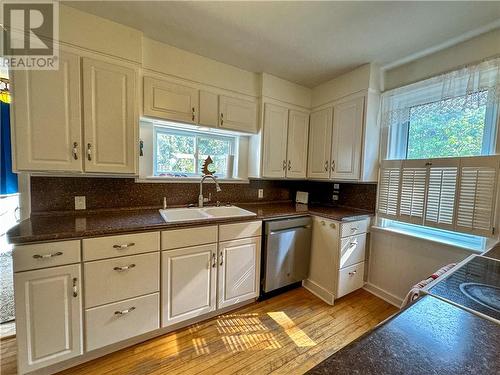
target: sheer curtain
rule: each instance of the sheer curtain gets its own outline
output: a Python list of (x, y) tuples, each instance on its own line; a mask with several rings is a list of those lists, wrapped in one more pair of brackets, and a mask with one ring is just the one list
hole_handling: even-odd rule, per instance
[(411, 109), (424, 104), (433, 103), (436, 108), (445, 111), (449, 105), (459, 105), (471, 109), (486, 105), (491, 108), (498, 103), (500, 96), (500, 57), (498, 57), (454, 71), (386, 92), (382, 95), (381, 112), (381, 123), (383, 147), (382, 159), (404, 159), (398, 150), (388, 145), (392, 143), (404, 143), (404, 138), (408, 131)]

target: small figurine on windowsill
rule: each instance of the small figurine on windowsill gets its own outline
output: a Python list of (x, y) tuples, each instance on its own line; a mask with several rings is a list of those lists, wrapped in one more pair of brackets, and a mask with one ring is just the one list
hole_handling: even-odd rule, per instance
[(214, 163), (210, 156), (208, 156), (203, 163), (202, 170), (203, 175), (214, 175), (215, 171), (216, 172)]

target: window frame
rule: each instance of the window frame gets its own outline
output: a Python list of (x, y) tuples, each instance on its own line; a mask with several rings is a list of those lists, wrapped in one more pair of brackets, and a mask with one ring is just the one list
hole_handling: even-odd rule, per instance
[[(497, 102), (489, 101), (486, 107), (485, 116), (485, 123), (483, 135), (481, 155), (475, 155), (469, 157), (495, 155), (499, 151), (500, 145), (498, 123), (498, 111), (499, 103)], [(387, 134), (387, 148), (385, 154), (385, 160), (424, 160), (422, 159), (408, 159), (408, 146), (409, 142), (410, 120), (405, 123), (391, 126)], [(440, 85), (431, 85), (426, 87), (405, 95), (404, 100), (409, 100), (408, 109), (408, 119), (410, 117), (411, 108), (451, 99), (454, 97), (444, 99), (440, 97), (441, 93)], [(450, 156), (453, 157), (468, 157), (470, 156)], [(439, 158), (445, 158), (448, 156), (440, 156)], [(429, 160), (434, 158), (424, 158)]]
[[(236, 162), (237, 138), (236, 136), (215, 134), (210, 132), (206, 132), (193, 130), (182, 130), (174, 127), (170, 127), (154, 125), (153, 128), (153, 177), (157, 178), (168, 177), (175, 177), (173, 176), (161, 176), (158, 171), (157, 166), (158, 133), (159, 134), (190, 136), (194, 137), (194, 149), (195, 171), (194, 173), (190, 173), (175, 171), (163, 171), (160, 173), (169, 173), (175, 175), (186, 175), (185, 176), (175, 178), (182, 178), (197, 177), (201, 176), (201, 172), (199, 169), (199, 155), (198, 140), (200, 137), (220, 140), (225, 141), (229, 141), (229, 148), (230, 146), (229, 154), (235, 155), (235, 164)], [(220, 178), (225, 178), (225, 171), (217, 173), (213, 175)]]

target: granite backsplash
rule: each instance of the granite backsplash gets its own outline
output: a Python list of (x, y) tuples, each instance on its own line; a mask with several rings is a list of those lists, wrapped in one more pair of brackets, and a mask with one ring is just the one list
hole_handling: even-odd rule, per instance
[[(196, 203), (200, 186), (196, 183), (138, 183), (132, 178), (69, 177), (57, 177), (31, 176), (31, 209), (33, 214), (45, 213), (57, 211), (61, 212), (74, 211), (74, 196), (86, 196), (86, 210), (131, 208), (144, 208), (161, 207), (165, 196), (169, 206), (185, 205), (191, 203)], [(236, 203), (266, 201), (270, 202), (279, 201), (294, 200), (296, 190), (306, 191), (310, 193), (309, 202), (344, 206), (374, 211), (376, 198), (376, 184), (363, 184), (341, 183), (339, 190), (339, 200), (335, 202), (331, 199), (335, 187), (332, 182), (274, 180), (251, 180), (250, 183), (228, 184), (221, 184), (222, 191), (217, 193), (211, 183), (204, 184), (204, 195), (212, 194), (212, 202), (218, 201)], [(258, 189), (264, 189), (264, 199), (258, 199)]]

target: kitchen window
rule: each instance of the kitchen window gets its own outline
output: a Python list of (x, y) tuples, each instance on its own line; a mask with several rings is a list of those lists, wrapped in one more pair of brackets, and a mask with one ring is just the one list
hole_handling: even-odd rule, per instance
[[(499, 220), (494, 213), (497, 201), (500, 160), (498, 153), (498, 110), (500, 90), (500, 58), (483, 63), (391, 91), (383, 94), (381, 116), (383, 157), (380, 170), (377, 211), (379, 218), (390, 219), (392, 227), (409, 232), (443, 238), (443, 231), (490, 237), (496, 234), (495, 226)], [(453, 241), (467, 243), (468, 237), (459, 241), (456, 236), (446, 236)], [(396, 224), (401, 221), (412, 225)]]
[(230, 156), (235, 154), (237, 140), (235, 136), (230, 136), (214, 134), (207, 132), (182, 130), (158, 126), (154, 127), (154, 176), (159, 177), (193, 177), (202, 175), (203, 164), (208, 156), (212, 159), (215, 171), (215, 176), (222, 177), (227, 177), (228, 159)]

